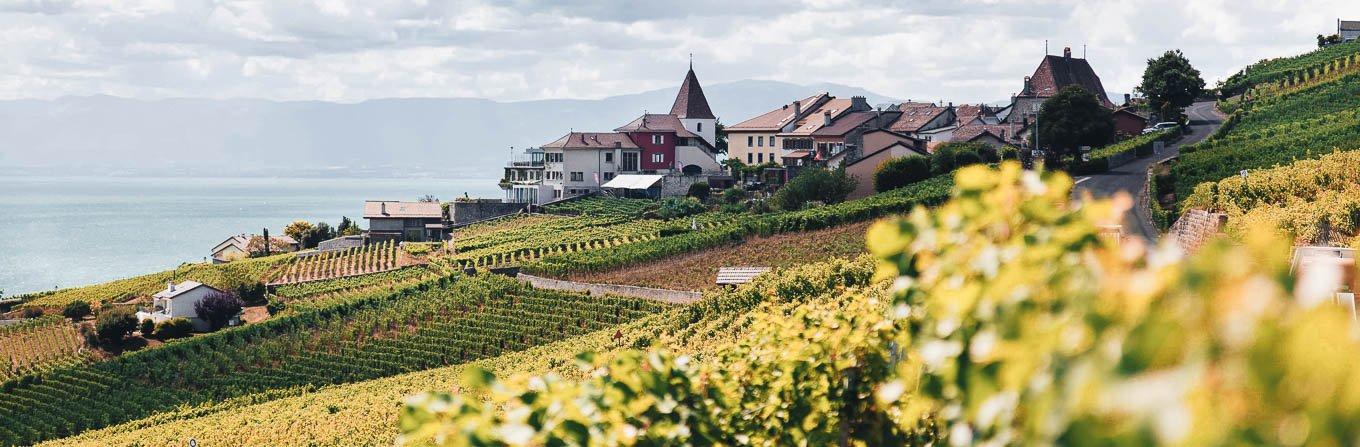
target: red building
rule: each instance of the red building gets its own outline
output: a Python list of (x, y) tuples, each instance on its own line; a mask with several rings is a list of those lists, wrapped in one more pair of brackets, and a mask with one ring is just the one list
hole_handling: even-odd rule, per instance
[(1122, 137), (1127, 137), (1138, 136), (1148, 125), (1148, 118), (1143, 116), (1128, 108), (1120, 108), (1113, 113), (1116, 134)]

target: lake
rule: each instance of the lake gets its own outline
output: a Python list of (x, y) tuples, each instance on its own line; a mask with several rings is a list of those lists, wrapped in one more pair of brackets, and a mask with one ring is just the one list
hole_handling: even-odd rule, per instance
[(500, 198), (502, 193), (492, 178), (197, 178), (0, 176), (0, 232), (0, 289), (7, 295), (91, 284), (174, 268), (184, 262), (205, 262), (212, 247), (235, 233), (258, 233), (267, 226), (272, 234), (281, 234), (283, 227), (294, 220), (323, 221), (335, 226), (343, 215), (368, 228), (362, 217), (363, 200), (414, 200), (428, 193), (444, 201), (463, 196)]

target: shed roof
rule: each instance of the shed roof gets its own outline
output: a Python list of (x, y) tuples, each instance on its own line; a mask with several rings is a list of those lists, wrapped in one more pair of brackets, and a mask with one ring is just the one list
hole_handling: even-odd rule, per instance
[(444, 218), (441, 204), (437, 202), (413, 202), (391, 201), (366, 201), (364, 205), (364, 219), (383, 218)]
[(665, 175), (637, 174), (623, 174), (615, 177), (601, 186), (603, 188), (626, 189), (649, 189), (662, 179)]

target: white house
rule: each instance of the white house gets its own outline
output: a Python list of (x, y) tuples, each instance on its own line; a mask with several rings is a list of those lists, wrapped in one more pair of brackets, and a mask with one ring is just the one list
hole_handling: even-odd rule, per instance
[(150, 312), (142, 311), (135, 314), (139, 320), (151, 320), (158, 323), (175, 318), (185, 318), (191, 320), (196, 331), (206, 331), (210, 329), (208, 322), (198, 316), (195, 306), (205, 298), (215, 293), (225, 293), (217, 289), (194, 281), (184, 281), (177, 285), (173, 283), (167, 283), (167, 288), (153, 295), (153, 306)]

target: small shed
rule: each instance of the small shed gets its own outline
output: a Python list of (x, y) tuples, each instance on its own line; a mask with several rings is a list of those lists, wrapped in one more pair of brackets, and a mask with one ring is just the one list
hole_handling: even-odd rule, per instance
[(718, 271), (716, 279), (716, 284), (721, 285), (737, 285), (749, 283), (756, 277), (770, 271), (771, 267), (721, 267)]

